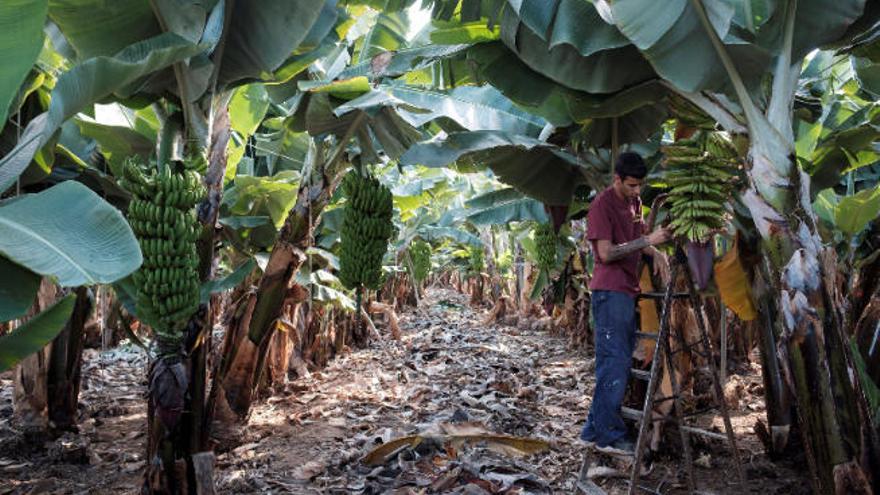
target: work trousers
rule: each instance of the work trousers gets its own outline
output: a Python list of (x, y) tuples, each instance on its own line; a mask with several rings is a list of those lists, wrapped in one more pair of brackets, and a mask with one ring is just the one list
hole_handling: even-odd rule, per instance
[(594, 334), (595, 348), (595, 369), (596, 379), (594, 395), (586, 423), (581, 431), (581, 439), (595, 443), (600, 446), (606, 446), (625, 436), (627, 429), (620, 412), (632, 364), (632, 356), (636, 339), (635, 298), (623, 292), (597, 290), (592, 292), (592, 310), (595, 322)]

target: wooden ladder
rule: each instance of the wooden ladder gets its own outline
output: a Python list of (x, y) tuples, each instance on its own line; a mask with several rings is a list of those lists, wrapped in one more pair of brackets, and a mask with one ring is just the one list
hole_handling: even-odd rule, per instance
[[(650, 370), (631, 369), (632, 378), (648, 381), (644, 405), (641, 411), (623, 406), (621, 414), (624, 418), (636, 421), (639, 425), (639, 431), (635, 447), (634, 460), (630, 477), (629, 494), (634, 494), (641, 488), (639, 484), (643, 455), (648, 442), (648, 426), (651, 422), (653, 408), (657, 403), (669, 400), (674, 400), (674, 418), (663, 419), (677, 425), (681, 438), (685, 463), (688, 475), (688, 488), (690, 493), (695, 493), (695, 480), (689, 435), (694, 434), (728, 442), (740, 483), (744, 480), (740, 458), (717, 370), (714, 363), (714, 350), (705, 326), (702, 303), (696, 290), (682, 250), (678, 247), (671, 269), (671, 282), (663, 293), (644, 293), (638, 297), (663, 301), (659, 332), (655, 334), (635, 332), (638, 339), (655, 339), (655, 348)], [(673, 356), (669, 346), (671, 306), (674, 299), (689, 300), (693, 307), (700, 336), (697, 342), (687, 343), (681, 335), (676, 335), (683, 349), (689, 349), (703, 357), (708, 364), (713, 384), (713, 394), (716, 405), (724, 421), (725, 435), (685, 424), (681, 401), (681, 391), (674, 370)], [(588, 471), (593, 462), (589, 448), (585, 453), (576, 485), (576, 493), (595, 495), (604, 493), (600, 487), (587, 478)], [(663, 368), (661, 362), (664, 358), (668, 369), (672, 388), (672, 396), (655, 398), (655, 394)], [(687, 277), (688, 292), (673, 292), (674, 281), (682, 269)]]

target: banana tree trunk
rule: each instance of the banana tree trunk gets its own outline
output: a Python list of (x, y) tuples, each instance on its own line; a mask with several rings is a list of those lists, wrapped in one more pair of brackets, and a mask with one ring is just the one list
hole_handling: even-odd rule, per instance
[[(43, 349), (25, 358), (14, 369), (13, 409), (15, 422), (19, 428), (28, 435), (42, 436), (47, 432), (48, 422), (47, 408), (48, 402), (48, 391), (47, 387), (49, 364), (52, 343)], [(44, 277), (37, 294), (37, 300), (29, 316), (35, 315), (52, 305), (57, 300), (57, 289), (54, 283)]]
[(93, 301), (90, 289), (86, 287), (75, 288), (76, 300), (72, 314), (64, 328), (53, 341), (49, 361), (47, 389), (48, 395), (48, 418), (54, 431), (76, 431), (76, 417), (80, 385), (82, 354), (84, 342), (84, 329), (93, 307)]
[[(778, 350), (783, 357), (778, 363), (787, 381), (792, 385), (795, 392), (800, 429), (811, 472), (814, 491), (821, 493), (840, 488), (842, 472), (861, 468), (851, 465), (851, 460), (858, 457), (858, 451), (847, 447), (860, 445), (858, 410), (853, 388), (847, 376), (847, 360), (845, 343), (841, 341), (842, 330), (830, 304), (819, 259), (829, 254), (820, 250), (810, 254), (791, 234), (779, 232), (765, 238), (765, 249), (769, 254), (772, 274), (776, 281), (775, 287), (777, 314), (782, 315), (780, 340)], [(765, 362), (772, 369), (774, 356), (768, 356)], [(864, 478), (863, 471), (858, 477)]]
[[(786, 126), (767, 136), (752, 132), (750, 187), (744, 198), (763, 240), (763, 249), (769, 265), (770, 283), (776, 296), (776, 314), (780, 315), (781, 333), (779, 341), (780, 363), (783, 374), (795, 390), (800, 429), (811, 472), (814, 491), (823, 493), (832, 490), (861, 491), (871, 467), (857, 462), (868, 452), (862, 452), (863, 439), (870, 436), (867, 409), (842, 322), (842, 298), (833, 282), (837, 265), (834, 250), (822, 246), (810, 203), (809, 178), (786, 153), (792, 146)], [(771, 113), (765, 122), (776, 121)]]
[[(347, 165), (332, 159), (326, 166), (317, 166), (307, 174), (300, 185), (296, 202), (280, 232), (256, 291), (243, 300), (241, 316), (231, 324), (224, 342), (223, 358), (214, 383), (209, 401), (214, 420), (223, 423), (244, 420), (248, 415), (263, 368), (269, 344), (288, 294), (288, 288), (296, 272), (306, 260), (306, 250), (309, 246), (313, 230), (342, 177)], [(215, 425), (224, 430), (228, 430), (228, 425)]]
[[(843, 328), (841, 315), (842, 299), (832, 281), (836, 274), (836, 258), (833, 250), (823, 247), (812, 211), (809, 192), (809, 178), (790, 157), (791, 142), (786, 143), (786, 129), (771, 128), (769, 135), (752, 132), (750, 187), (744, 198), (763, 240), (763, 250), (769, 266), (769, 282), (776, 297), (774, 314), (779, 315), (781, 329), (778, 346), (780, 369), (795, 393), (800, 429), (811, 473), (814, 492), (823, 493), (833, 490), (858, 491), (868, 482), (865, 473), (869, 466), (860, 465), (862, 438), (866, 436), (865, 404)], [(764, 122), (774, 121), (771, 115)]]
[(494, 234), (491, 228), (486, 228), (480, 229), (480, 238), (486, 248), (486, 271), (489, 277), (491, 297), (493, 302), (498, 300), (501, 296), (500, 285), (496, 285), (495, 281), (498, 279), (498, 273), (495, 261), (496, 257)]
[[(212, 125), (208, 161), (208, 168), (204, 178), (208, 197), (198, 206), (198, 219), (203, 228), (201, 237), (198, 241), (198, 250), (200, 263), (199, 270), (200, 279), (203, 283), (214, 278), (219, 264), (219, 257), (216, 251), (218, 231), (215, 227), (218, 219), (227, 164), (227, 147), (231, 134), (231, 129), (228, 108), (229, 94), (220, 96)], [(190, 413), (184, 415), (183, 419), (187, 445), (186, 450), (191, 454), (209, 449), (208, 418), (206, 411), (207, 372), (207, 357), (212, 347), (212, 333), (213, 325), (221, 309), (221, 302), (218, 295), (213, 295), (198, 325), (194, 326), (196, 333), (188, 336), (186, 345), (190, 352), (188, 403), (186, 409)]]
[[(238, 420), (243, 420), (248, 414), (264, 359), (274, 330), (274, 326), (285, 300), (289, 283), (306, 258), (305, 252), (308, 242), (308, 228), (293, 218), (299, 216), (308, 218), (310, 215), (301, 198), (281, 233), (290, 234), (276, 243), (256, 291), (242, 302), (246, 312), (228, 328), (229, 335), (224, 342), (223, 360), (212, 390), (212, 399), (225, 404), (219, 407), (228, 408), (236, 414)], [(312, 210), (325, 207), (331, 194), (327, 194), (323, 204), (318, 206), (317, 201), (312, 202)], [(303, 187), (301, 197), (311, 195), (308, 187)]]
[(769, 276), (765, 273), (758, 271), (755, 295), (758, 302), (759, 326), (760, 338), (758, 346), (761, 358), (767, 418), (769, 426), (768, 439), (768, 447), (771, 455), (775, 457), (781, 455), (787, 447), (792, 423), (791, 394), (782, 375), (777, 355), (777, 344), (778, 336), (782, 334), (781, 323), (777, 316), (777, 307), (774, 301), (774, 294), (765, 281)]
[(409, 270), (409, 274), (408, 278), (411, 284), (413, 289), (412, 293), (415, 300), (415, 307), (419, 308), (420, 304), (420, 284), (415, 278), (415, 269), (413, 261), (409, 250), (408, 248), (404, 255)]

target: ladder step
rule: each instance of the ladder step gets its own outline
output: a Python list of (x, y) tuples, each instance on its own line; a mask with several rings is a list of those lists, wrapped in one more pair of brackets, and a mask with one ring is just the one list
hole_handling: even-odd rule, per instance
[[(665, 292), (645, 292), (637, 294), (637, 298), (646, 299), (664, 300), (666, 295)], [(690, 292), (672, 292), (672, 299), (681, 299), (690, 297)]]
[[(677, 425), (683, 430), (689, 433), (700, 435), (706, 437), (724, 441), (728, 440), (724, 434), (714, 432), (699, 428), (683, 425)], [(642, 411), (627, 407), (621, 407), (621, 414), (624, 418), (640, 422), (643, 415)], [(676, 422), (675, 417), (666, 417), (665, 421), (675, 424)]]
[(658, 333), (652, 333), (636, 331), (635, 334), (637, 338), (653, 339), (655, 340), (657, 339)]
[(635, 368), (631, 368), (631, 373), (633, 377), (647, 381), (649, 381), (651, 376), (651, 372), (647, 370), (643, 370)]

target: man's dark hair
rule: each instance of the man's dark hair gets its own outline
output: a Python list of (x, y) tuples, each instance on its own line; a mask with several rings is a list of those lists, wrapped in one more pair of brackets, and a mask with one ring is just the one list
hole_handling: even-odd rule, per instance
[(634, 152), (624, 152), (619, 155), (615, 164), (615, 174), (624, 180), (628, 177), (631, 177), (639, 180), (644, 179), (647, 174), (647, 167), (639, 154)]

